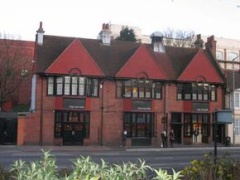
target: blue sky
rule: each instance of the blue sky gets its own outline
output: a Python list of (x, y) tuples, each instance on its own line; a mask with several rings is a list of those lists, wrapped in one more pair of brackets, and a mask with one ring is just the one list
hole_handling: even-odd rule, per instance
[(193, 31), (197, 34), (207, 35), (214, 35), (217, 37), (231, 38), (240, 40), (240, 8), (236, 7), (240, 4), (240, 0), (40, 0), (7, 0), (0, 3), (1, 7), (0, 16), (0, 31), (1, 35), (5, 34), (23, 40), (34, 40), (36, 31), (41, 20), (46, 34), (50, 35), (71, 36), (76, 37), (91, 38), (95, 39), (101, 29), (102, 23), (108, 23), (135, 26), (139, 27), (144, 35), (149, 35), (155, 31), (163, 31), (168, 28)]

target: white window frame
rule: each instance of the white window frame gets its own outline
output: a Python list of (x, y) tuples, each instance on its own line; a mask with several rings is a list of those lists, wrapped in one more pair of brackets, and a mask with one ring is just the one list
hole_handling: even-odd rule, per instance
[(217, 51), (216, 54), (217, 58), (216, 56), (217, 60), (224, 60), (224, 52), (222, 51)]
[[(233, 59), (235, 59), (234, 61), (236, 62), (236, 61), (239, 61), (239, 57), (238, 58), (239, 55), (238, 52), (229, 52), (227, 53), (227, 59), (228, 61), (233, 61)], [(236, 57), (237, 57), (237, 58)], [(235, 58), (236, 58), (236, 59)]]
[(234, 109), (240, 109), (240, 92), (234, 92)]
[(54, 95), (54, 77), (48, 77), (48, 85), (47, 94), (50, 95)]
[(238, 117), (236, 120), (235, 118), (234, 127), (235, 135), (240, 135), (240, 120)]

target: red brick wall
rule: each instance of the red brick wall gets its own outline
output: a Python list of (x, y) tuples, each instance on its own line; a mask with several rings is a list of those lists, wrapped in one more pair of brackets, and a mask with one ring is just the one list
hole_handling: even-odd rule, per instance
[(104, 144), (106, 144), (119, 145), (121, 141), (123, 128), (123, 123), (122, 118), (123, 112), (123, 104), (122, 99), (120, 99), (116, 98), (116, 87), (115, 82), (111, 81), (105, 81), (103, 85), (104, 94), (103, 111), (104, 112), (103, 121), (104, 132), (103, 134)]
[(24, 145), (25, 135), (25, 117), (18, 117), (18, 121), (17, 132), (17, 145)]
[[(14, 68), (15, 73), (19, 74), (19, 76), (16, 76), (16, 83), (19, 83), (18, 88), (12, 92), (11, 97), (8, 98), (9, 102), (13, 102), (13, 106), (9, 108), (13, 108), (16, 105), (20, 104), (29, 105), (31, 96), (30, 97), (31, 88), (32, 66), (33, 66), (34, 54), (35, 43), (34, 41), (30, 41), (12, 40), (0, 39), (0, 50), (2, 54), (2, 58), (1, 62), (3, 63), (6, 62), (4, 58), (8, 58), (11, 59), (12, 63), (18, 63), (16, 68)], [(21, 74), (22, 70), (27, 70), (27, 76), (23, 77)], [(9, 52), (8, 53), (5, 49), (7, 48)], [(6, 109), (7, 112), (10, 109)]]
[[(101, 142), (103, 145), (107, 145), (111, 144), (114, 145), (119, 145), (120, 141), (121, 141), (122, 123), (122, 112), (123, 108), (122, 104), (122, 100), (115, 97), (115, 83), (110, 81), (104, 81), (104, 83), (101, 90), (100, 88), (100, 98), (91, 98), (91, 119), (90, 123), (91, 123), (90, 129), (91, 135), (90, 133), (90, 138), (84, 141), (86, 145), (91, 143), (96, 144), (100, 144)], [(103, 97), (104, 99), (102, 103), (102, 100), (102, 91), (103, 89), (104, 94)], [(102, 142), (101, 141), (101, 129), (102, 131)], [(103, 108), (101, 110), (101, 108), (103, 104)], [(102, 128), (101, 126), (102, 123)]]
[(225, 97), (223, 88), (220, 86), (217, 88), (217, 101), (215, 102), (211, 102), (210, 105), (210, 111), (213, 112), (217, 109), (224, 109), (224, 103), (225, 105), (224, 99)]
[[(30, 122), (25, 124), (26, 128), (25, 139), (25, 144), (36, 144), (49, 145), (54, 144), (54, 113), (55, 97), (50, 96), (46, 96), (46, 88), (47, 90), (46, 83), (46, 79), (42, 80), (38, 75), (37, 79), (36, 94), (36, 106), (35, 111), (32, 115), (26, 122)], [(41, 101), (43, 101), (43, 105), (41, 107)], [(42, 134), (42, 138), (40, 138), (40, 134)], [(42, 92), (42, 88), (43, 90), (43, 95)], [(42, 114), (41, 112), (42, 109)]]
[(91, 98), (91, 103), (90, 120), (90, 137), (84, 140), (84, 144), (87, 145), (93, 144), (94, 145), (98, 145), (100, 142), (100, 133), (101, 127), (100, 129), (101, 115), (101, 111), (100, 106), (101, 108), (101, 103), (99, 98)]
[[(116, 87), (114, 81), (104, 81), (102, 88), (100, 90), (100, 94), (99, 98), (86, 98), (87, 108), (90, 112), (90, 137), (85, 139), (84, 140), (84, 145), (97, 145), (102, 143), (104, 145), (119, 145), (121, 141), (122, 128), (123, 124), (123, 114), (124, 110), (123, 103), (123, 99), (115, 97)], [(43, 145), (61, 145), (61, 138), (55, 139), (54, 136), (54, 111), (56, 106), (57, 108), (56, 102), (58, 102), (54, 96), (46, 96), (47, 84), (46, 78), (43, 82), (39, 76), (37, 82), (36, 112), (34, 114), (34, 118), (28, 118), (26, 126), (25, 139), (24, 143), (27, 144), (31, 143), (35, 144), (39, 143), (39, 139), (41, 118), (42, 115), (42, 137)], [(155, 115), (154, 124), (155, 129), (153, 134), (157, 137), (159, 137), (163, 127), (162, 119), (167, 111), (168, 114), (168, 127), (170, 127), (171, 119), (171, 112), (192, 112), (191, 107), (191, 101), (188, 109), (184, 105), (187, 101), (180, 101), (176, 100), (176, 85), (174, 84), (166, 85), (166, 89), (163, 87), (163, 98), (160, 100), (153, 100), (153, 107), (152, 111)], [(210, 111), (214, 111), (216, 109), (221, 109), (223, 104), (222, 94), (222, 89), (220, 86), (217, 90), (218, 98), (218, 102), (210, 102)], [(41, 98), (41, 89), (43, 89), (43, 98)], [(41, 99), (43, 102), (43, 107), (40, 106)], [(40, 114), (41, 107), (44, 113)], [(102, 89), (103, 91), (103, 103), (102, 100)], [(101, 136), (101, 130), (103, 130), (102, 133), (102, 139)], [(103, 104), (103, 109), (101, 108)]]
[[(40, 145), (39, 142), (40, 139), (39, 134), (40, 129), (39, 128), (39, 122), (37, 117), (39, 116), (39, 112), (35, 112), (37, 113), (31, 114), (27, 116), (22, 120), (20, 120), (21, 123), (17, 126), (21, 126), (19, 127), (18, 128), (18, 136), (19, 136), (24, 139), (19, 139), (19, 143), (23, 143), (25, 145)], [(23, 130), (21, 129), (20, 131), (20, 128), (23, 128)]]
[[(41, 121), (42, 123), (42, 141), (43, 145), (49, 145), (54, 144), (54, 117), (55, 103), (55, 99), (57, 99), (53, 96), (47, 96), (47, 82), (46, 77), (41, 85), (41, 82), (37, 87), (39, 93), (37, 93), (41, 102), (41, 100), (43, 101), (43, 105), (42, 107), (38, 105), (37, 108), (40, 109), (42, 108), (42, 112), (43, 112), (41, 116), (40, 117), (39, 121), (41, 125)], [(42, 94), (41, 89), (42, 87), (43, 93), (44, 94)], [(41, 94), (42, 95), (42, 99), (41, 96)], [(42, 116), (42, 119), (41, 117)]]

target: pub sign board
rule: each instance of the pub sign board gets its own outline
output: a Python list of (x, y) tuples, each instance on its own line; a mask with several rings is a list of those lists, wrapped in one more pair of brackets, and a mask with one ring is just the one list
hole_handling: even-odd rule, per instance
[(145, 101), (135, 100), (133, 101), (132, 102), (132, 110), (144, 110), (147, 111), (145, 110), (150, 111), (152, 108), (152, 102), (150, 101)]
[(219, 123), (227, 124), (231, 124), (233, 120), (233, 114), (232, 110), (216, 110), (215, 112), (216, 118), (216, 122)]
[(66, 109), (85, 109), (85, 99), (73, 98), (64, 98), (63, 101), (63, 108)]
[(196, 112), (208, 112), (209, 110), (209, 103), (205, 103), (199, 102), (201, 103), (192, 103), (192, 110)]

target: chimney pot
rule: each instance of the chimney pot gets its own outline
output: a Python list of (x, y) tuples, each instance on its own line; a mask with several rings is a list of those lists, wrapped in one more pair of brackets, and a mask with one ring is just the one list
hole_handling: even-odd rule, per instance
[(109, 24), (106, 24), (105, 27), (105, 29), (109, 30)]
[(102, 31), (98, 34), (100, 35), (100, 39), (101, 39), (103, 44), (106, 45), (110, 45), (111, 39), (111, 35), (110, 37), (111, 33), (111, 32), (109, 28), (109, 24), (105, 23), (107, 24), (103, 23), (102, 26)]

